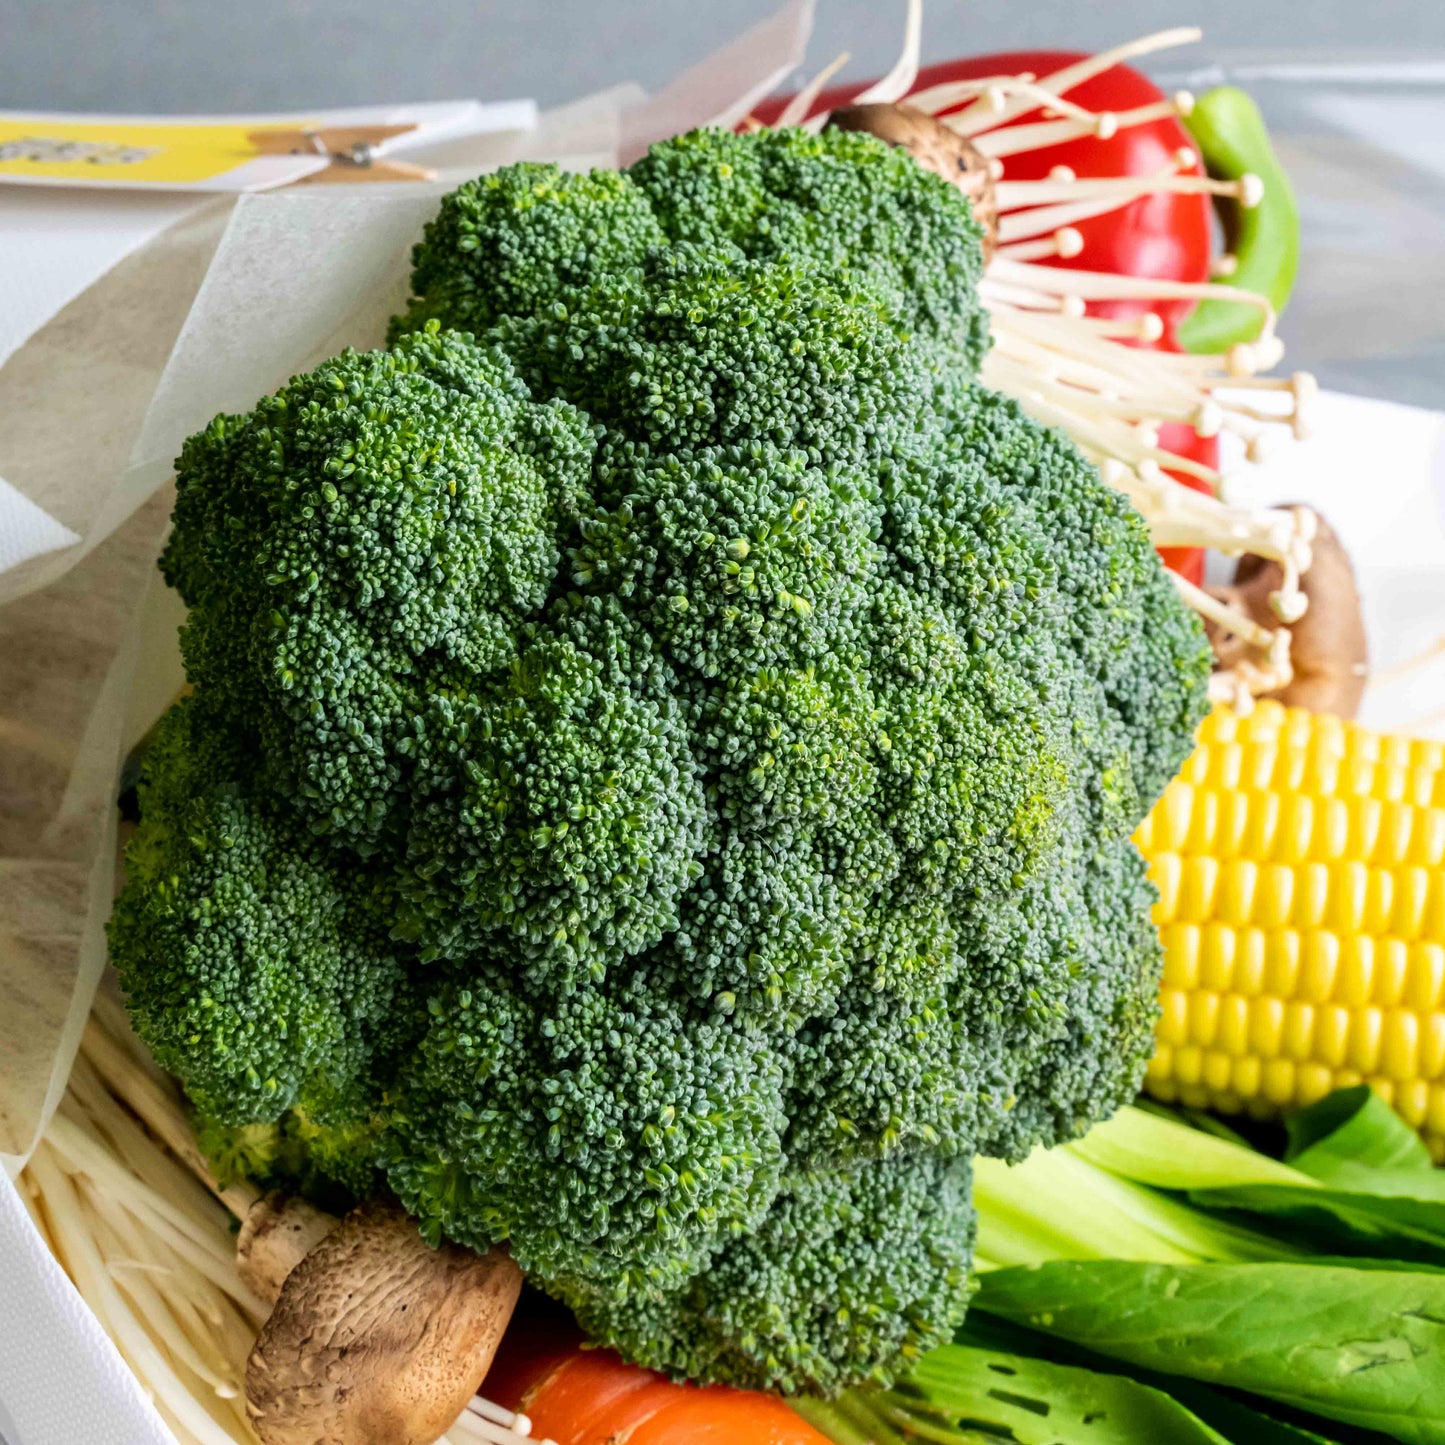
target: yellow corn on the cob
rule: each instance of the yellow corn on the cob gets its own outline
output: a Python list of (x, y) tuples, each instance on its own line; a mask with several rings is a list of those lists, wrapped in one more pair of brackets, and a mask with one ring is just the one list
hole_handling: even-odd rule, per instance
[(1384, 735), (1338, 719), (1261, 702), (1247, 718), (1222, 710), (1205, 720), (1193, 755), (1135, 835), (1161, 896), (1155, 910), (1165, 949), (1161, 1023), (1145, 1088), (1163, 1100), (1260, 1115), (1310, 1103), (1334, 1088), (1368, 1081), (1445, 1159), (1445, 744)]

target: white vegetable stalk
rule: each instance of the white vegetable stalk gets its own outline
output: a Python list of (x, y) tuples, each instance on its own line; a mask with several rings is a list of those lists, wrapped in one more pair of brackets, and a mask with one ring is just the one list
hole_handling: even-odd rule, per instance
[[(998, 245), (979, 291), (990, 313), (994, 345), (981, 371), (984, 382), (1014, 397), (1037, 419), (1064, 429), (1143, 514), (1159, 547), (1207, 547), (1232, 556), (1252, 553), (1279, 562), (1284, 577), (1269, 602), (1281, 625), (1296, 621), (1306, 606), (1299, 578), (1310, 567), (1315, 518), (1305, 509), (1246, 508), (1226, 501), (1226, 479), (1217, 470), (1160, 449), (1157, 430), (1163, 423), (1186, 423), (1205, 437), (1226, 433), (1239, 439), (1249, 460), (1261, 459), (1270, 436), (1283, 427), (1301, 437), (1315, 384), (1309, 375), (1265, 376), (1282, 358), (1273, 309), (1263, 297), (1217, 280), (1197, 284), (1142, 279), (1035, 263), (1071, 259), (1084, 249), (1078, 223), (1116, 211), (1142, 196), (1167, 192), (1224, 195), (1251, 209), (1264, 197), (1259, 176), (1223, 182), (1193, 173), (1199, 157), (1186, 146), (1157, 175), (1082, 179), (1061, 165), (1042, 181), (1010, 182), (1007, 158), (1090, 135), (1107, 138), (1129, 127), (1191, 113), (1195, 98), (1183, 90), (1162, 101), (1119, 112), (1092, 112), (1068, 98), (1070, 90), (1117, 65), (1200, 37), (1197, 28), (1180, 28), (1149, 35), (1042, 76), (1029, 73), (939, 84), (906, 95), (907, 103), (932, 115), (968, 102), (941, 120), (989, 157), (998, 209)], [(1129, 342), (1158, 342), (1164, 323), (1152, 310), (1127, 321), (1086, 317), (1086, 302), (1107, 299), (1145, 302), (1218, 299), (1256, 307), (1262, 318), (1259, 338), (1217, 356), (1143, 351)], [(1214, 698), (1246, 709), (1253, 697), (1284, 687), (1291, 679), (1288, 627), (1261, 628), (1239, 611), (1186, 584), (1180, 594), (1207, 619), (1248, 639), (1256, 655), (1213, 677)], [(916, 75), (917, 16), (910, 3), (908, 31), (900, 65), (857, 100), (905, 99), (899, 80)], [(837, 62), (790, 102), (779, 121), (820, 128), (828, 117), (812, 108)], [(1273, 391), (1288, 400), (1284, 413), (1254, 407), (1237, 393)], [(1170, 472), (1199, 479), (1208, 493), (1183, 485)], [(1042, 120), (1009, 126), (1036, 110)], [(1226, 257), (1216, 274), (1223, 279), (1233, 269)]]

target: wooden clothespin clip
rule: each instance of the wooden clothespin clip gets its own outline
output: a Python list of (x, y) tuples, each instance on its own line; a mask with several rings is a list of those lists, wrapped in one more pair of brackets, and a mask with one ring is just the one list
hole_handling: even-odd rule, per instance
[(430, 168), (376, 156), (376, 148), (385, 141), (418, 128), (413, 122), (394, 125), (372, 125), (259, 129), (248, 134), (248, 141), (262, 154), (315, 154), (328, 157), (330, 165), (304, 178), (294, 184), (424, 181), (436, 180), (436, 172)]

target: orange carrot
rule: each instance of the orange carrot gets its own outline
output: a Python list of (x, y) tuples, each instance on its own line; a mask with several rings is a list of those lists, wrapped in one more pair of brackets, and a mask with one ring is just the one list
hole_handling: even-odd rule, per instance
[(563, 1445), (829, 1445), (824, 1438), (776, 1396), (726, 1387), (675, 1384), (659, 1374), (626, 1363), (612, 1351), (583, 1348), (573, 1327), (556, 1320), (543, 1322), (522, 1320), (508, 1334), (481, 1391), (495, 1403), (530, 1416), (533, 1436)]
[(664, 1407), (626, 1437), (629, 1445), (715, 1445), (826, 1445), (826, 1439), (798, 1416), (782, 1399), (756, 1392), (718, 1388), (703, 1391), (692, 1387), (677, 1387), (680, 1397)]

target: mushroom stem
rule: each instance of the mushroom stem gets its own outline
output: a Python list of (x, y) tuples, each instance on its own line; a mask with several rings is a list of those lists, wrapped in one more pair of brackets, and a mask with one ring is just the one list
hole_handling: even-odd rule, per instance
[(82, 1052), (108, 1086), (156, 1136), (234, 1216), (243, 1220), (262, 1193), (245, 1182), (222, 1186), (215, 1179), (198, 1148), (173, 1085), (137, 1068), (129, 1052), (93, 1017), (88, 1019), (82, 1040)]
[(258, 1199), (241, 1220), (236, 1247), (237, 1268), (242, 1277), (258, 1298), (273, 1306), (280, 1295), (285, 1281), (311, 1250), (340, 1223), (336, 1216), (318, 1209), (299, 1197), (287, 1197), (279, 1191), (273, 1191)]
[(1086, 179), (1007, 182), (999, 183), (999, 206), (1006, 210), (1073, 200), (1111, 200), (1121, 204), (1153, 193), (1205, 194), (1234, 198), (1247, 208), (1259, 203), (1258, 177), (1245, 176), (1233, 181), (1170, 171), (1156, 176), (1090, 178)]
[(778, 127), (799, 125), (809, 116), (814, 104), (828, 82), (851, 58), (850, 53), (845, 50), (814, 76), (787, 104), (775, 122)]
[[(1037, 85), (1050, 97), (1062, 96), (1080, 84), (1124, 62), (1173, 46), (1197, 42), (1203, 33), (1198, 27), (1179, 27), (1154, 33), (1083, 59), (1045, 77)], [(968, 133), (991, 129), (1039, 107), (1039, 101), (1021, 95), (1000, 110), (977, 102), (959, 115), (967, 118)]]
[[(974, 142), (984, 154), (1000, 158), (1034, 149), (1047, 147), (1097, 134), (1097, 123), (1092, 119), (1072, 119), (1066, 118), (1008, 127), (975, 135)], [(1111, 114), (1120, 130), (1166, 118), (1187, 115), (1193, 107), (1193, 97), (1187, 92), (1178, 92), (1174, 98)], [(931, 108), (921, 103), (919, 97), (910, 97), (908, 102), (926, 110)]]

